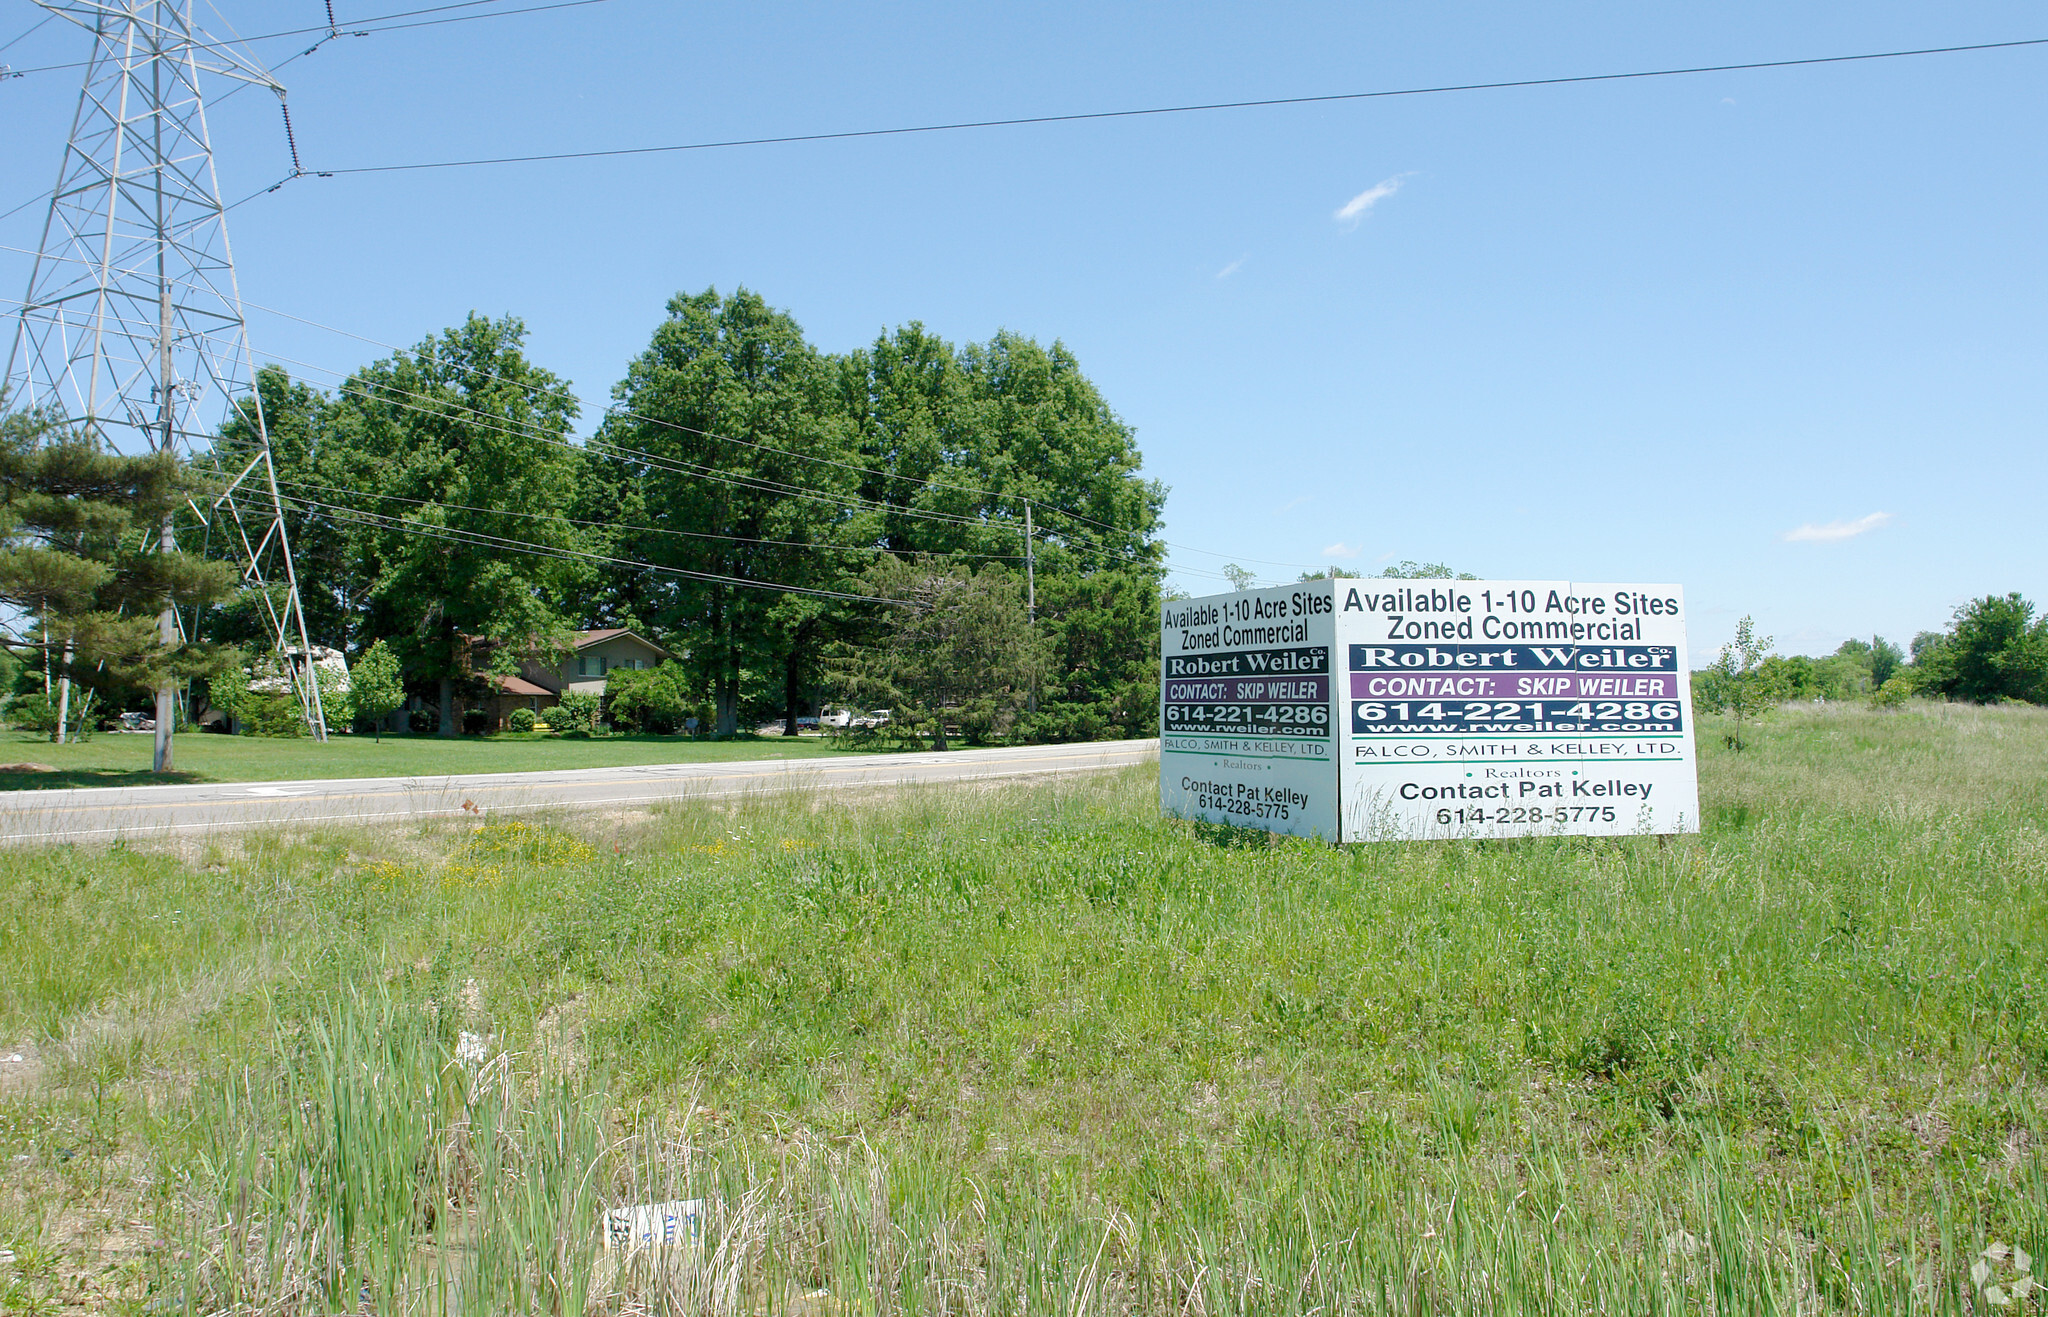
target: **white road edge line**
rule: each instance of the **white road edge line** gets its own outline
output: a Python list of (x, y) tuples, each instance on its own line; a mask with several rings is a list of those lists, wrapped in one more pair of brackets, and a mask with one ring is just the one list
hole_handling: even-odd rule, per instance
[[(113, 834), (126, 834), (140, 838), (187, 830), (214, 828), (227, 830), (266, 825), (283, 826), (345, 820), (369, 821), (382, 819), (440, 817), (465, 813), (459, 805), (442, 808), (242, 819), (69, 830), (58, 832), (0, 834), (0, 843), (44, 841), (52, 842)], [(714, 799), (757, 792), (768, 795), (801, 788), (802, 783), (781, 786), (771, 783), (751, 783), (741, 788), (663, 795), (638, 795), (494, 805), (488, 808), (508, 812), (554, 809), (570, 810), (617, 803), (660, 803)], [(1144, 762), (1142, 751), (1140, 757), (1127, 761), (1075, 765), (1070, 768), (1009, 768), (927, 781), (916, 779), (841, 784), (849, 786), (941, 786), (993, 778), (1044, 775), (1125, 767)], [(232, 802), (194, 802), (212, 804)]]

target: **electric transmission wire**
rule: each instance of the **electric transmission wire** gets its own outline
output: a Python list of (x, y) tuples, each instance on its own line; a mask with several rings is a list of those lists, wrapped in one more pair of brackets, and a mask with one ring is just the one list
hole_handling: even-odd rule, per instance
[[(1056, 512), (1063, 516), (1122, 535), (1137, 533), (1048, 501), (1014, 491), (999, 491), (932, 477), (891, 472), (710, 431), (666, 419), (651, 417), (617, 406), (607, 408), (605, 414), (700, 436), (705, 438), (888, 480), (956, 491), (995, 500), (1012, 499), (1031, 502), (1034, 508)], [(389, 344), (272, 308), (245, 302), (246, 307), (329, 332), (344, 336), (399, 354), (414, 354), (418, 349)], [(503, 380), (501, 376), (481, 371), (484, 378)], [(1303, 564), (1269, 564), (1299, 566)]]
[[(0, 52), (3, 52), (33, 34), (53, 19), (56, 15), (48, 14), (25, 31), (4, 43), (0, 43)], [(10, 71), (8, 76), (18, 76), (18, 72)]]
[[(864, 511), (900, 512), (904, 515), (989, 530), (994, 524), (985, 520), (912, 509), (893, 509), (884, 505), (771, 482), (756, 483), (698, 464), (672, 463), (638, 450), (629, 450), (639, 460), (673, 473), (699, 477), (781, 497), (797, 497)], [(467, 423), (478, 429), (508, 437), (538, 441), (576, 451), (590, 451), (582, 445), (537, 431), (498, 424), (494, 418), (445, 398), (381, 385), (376, 391), (349, 388), (345, 381), (338, 392), (373, 402), (382, 402), (424, 415), (443, 416), (450, 407), (467, 416)], [(967, 556), (983, 559), (1017, 559), (1023, 555), (966, 551), (952, 551), (933, 556)], [(754, 540), (749, 537), (704, 535), (710, 537), (845, 551), (851, 547)], [(650, 530), (659, 533), (690, 534), (653, 527), (622, 526), (626, 529)], [(324, 368), (286, 358), (276, 358), (326, 373)], [(425, 399), (438, 407), (401, 401), (397, 398)], [(235, 447), (253, 452), (246, 441), (228, 441)], [(1076, 551), (1083, 553), (1098, 552), (1084, 546)], [(584, 523), (610, 526), (618, 523)], [(877, 547), (874, 552), (888, 552)]]
[[(554, 522), (581, 527), (634, 532), (693, 539), (704, 539), (752, 545), (801, 549), (835, 553), (883, 554), (890, 551), (874, 545), (838, 545), (814, 541), (786, 541), (611, 521), (599, 521), (569, 517), (561, 514), (524, 512), (373, 492), (279, 477), (278, 482), (281, 486), (418, 506), (435, 506), (481, 514), (527, 520)], [(1024, 554), (965, 554), (965, 550), (931, 556), (963, 556), (1021, 561)]]
[[(735, 475), (713, 466), (660, 455), (594, 436), (581, 444), (541, 433), (507, 428), (488, 415), (449, 398), (379, 383), (374, 389), (352, 388), (344, 371), (273, 353), (269, 358), (340, 380), (338, 392), (368, 401), (383, 401), (420, 414), (439, 414), (438, 409), (456, 408), (485, 431), (545, 442), (618, 461), (637, 462), (671, 473), (695, 476), (778, 497), (795, 497), (892, 516), (991, 530), (1003, 525), (985, 516), (971, 516), (874, 501), (855, 495), (838, 495), (787, 482)], [(979, 494), (997, 500), (1013, 498), (1131, 539), (1144, 540), (1144, 531), (1123, 529), (1046, 501), (928, 479), (921, 484)], [(1071, 552), (1124, 562), (1140, 562), (1145, 555), (1138, 549), (1106, 543), (1100, 536), (1068, 529), (1053, 531)], [(679, 431), (804, 460), (811, 456), (616, 408), (612, 414)], [(244, 306), (405, 355), (418, 351), (389, 344), (271, 308), (244, 302)], [(1172, 549), (1296, 570), (1314, 565), (1245, 558), (1155, 539), (1148, 541)], [(920, 481), (916, 478), (828, 459), (816, 459), (836, 467), (894, 480)], [(1173, 569), (1182, 574), (1228, 580), (1223, 573), (1182, 564)], [(495, 372), (476, 371), (481, 378), (520, 385)], [(1022, 555), (976, 552), (973, 557), (1011, 559)], [(1003, 529), (1021, 532), (1023, 526), (1013, 523)], [(0, 250), (24, 251), (0, 244)]]
[[(614, 407), (607, 414), (720, 441), (823, 464), (884, 479), (955, 490), (997, 500), (1014, 499), (1128, 539), (1142, 539), (1146, 532), (1116, 526), (1057, 504), (1016, 492), (995, 491), (938, 479), (894, 473), (742, 439)], [(390, 344), (273, 308), (246, 302), (244, 306), (402, 355), (417, 354), (417, 349)], [(1291, 569), (1313, 569), (1316, 564), (1257, 559), (1194, 547), (1155, 537), (1154, 542), (1182, 552)], [(969, 518), (871, 502), (867, 506), (898, 515), (941, 519), (978, 526), (992, 525), (984, 518)], [(1094, 542), (1099, 553), (1121, 553), (1133, 561), (1141, 555), (1135, 550), (1105, 546), (1101, 537), (1080, 532), (1078, 538)], [(593, 439), (585, 445), (596, 443), (648, 461), (663, 460), (627, 445)], [(342, 372), (294, 360), (294, 364), (344, 379)], [(1176, 570), (1226, 579), (1222, 574), (1184, 566)], [(483, 378), (511, 382), (492, 372), (478, 372)], [(685, 463), (698, 472), (712, 472), (717, 469)], [(1077, 532), (1060, 530), (1062, 538), (1075, 539)], [(783, 487), (799, 495), (806, 493), (799, 487)]]
[[(755, 492), (814, 501), (843, 508), (980, 529), (993, 529), (1002, 525), (987, 518), (877, 502), (854, 495), (841, 495), (780, 481), (736, 475), (708, 465), (659, 455), (594, 437), (579, 443), (538, 432), (512, 429), (496, 423), (496, 419), (454, 400), (381, 383), (372, 388), (353, 387), (340, 371), (276, 354), (265, 354), (275, 360), (339, 378), (338, 392), (368, 401), (379, 401), (425, 415), (440, 415), (450, 408), (470, 416), (480, 429), (513, 437), (533, 439), (601, 457), (640, 463), (659, 470), (706, 479)], [(1082, 541), (1066, 546), (1075, 551), (1126, 561), (1139, 561), (1143, 556), (1135, 550), (1106, 545), (1092, 536), (1061, 532), (1062, 538)], [(488, 372), (476, 372), (486, 378), (503, 379)], [(1002, 528), (1021, 532), (1021, 524)], [(424, 400), (430, 407), (402, 399)], [(1198, 569), (1184, 568), (1205, 575), (1215, 575)], [(640, 418), (663, 424), (658, 418)]]
[[(594, 437), (581, 443), (532, 430), (508, 427), (487, 414), (449, 398), (381, 383), (370, 389), (350, 386), (348, 375), (331, 368), (269, 352), (268, 358), (339, 379), (338, 393), (368, 401), (381, 402), (424, 415), (444, 415), (450, 407), (469, 418), (469, 423), (487, 432), (542, 442), (612, 460), (635, 462), (673, 474), (692, 476), (778, 497), (799, 498), (847, 509), (986, 530), (1023, 530), (1017, 523), (1005, 526), (984, 516), (969, 516), (874, 501), (854, 495), (838, 495), (808, 487), (754, 477), (739, 476), (708, 465), (661, 455)], [(1139, 550), (1104, 543), (1099, 537), (1066, 530), (1056, 531), (1070, 552), (1121, 563), (1141, 562), (1144, 556)], [(248, 306), (401, 353), (412, 352), (285, 313), (244, 303)], [(716, 439), (721, 436), (634, 413), (619, 414)], [(1224, 573), (1182, 564), (1173, 569), (1179, 573), (1226, 581)], [(1014, 560), (1024, 555), (966, 552), (967, 557)], [(1227, 556), (1155, 539), (1160, 546), (1221, 557)], [(1245, 558), (1266, 565), (1298, 569), (1306, 565)], [(474, 371), (483, 378), (516, 384), (500, 374)], [(1139, 538), (1144, 532), (1123, 530), (1094, 522), (1120, 534)], [(1034, 506), (1070, 515), (1056, 505), (1033, 501)], [(751, 445), (791, 456), (804, 456), (763, 445)], [(956, 550), (938, 556), (958, 556), (964, 552)]]
[[(400, 23), (392, 20), (504, 2), (500, 0), (466, 0), (465, 3), (443, 5), (341, 21), (339, 35), (367, 36), (379, 33), (507, 17), (607, 3), (611, 0), (557, 0), (518, 8)], [(238, 45), (335, 31), (325, 24), (280, 30), (227, 41), (195, 41), (190, 43), (192, 49), (200, 51), (229, 51)], [(11, 71), (11, 77), (89, 67), (90, 60), (39, 65)]]
[(850, 140), (987, 129), (1320, 104), (1459, 93), (1664, 78), (1719, 73), (1807, 67), (2021, 48), (2048, 45), (2048, 37), (1956, 45), (1773, 60), (1346, 92), (946, 122), (896, 127), (816, 132), (635, 147), (625, 147), (333, 168), (322, 173), (335, 176), (636, 156), (734, 148)]
[(283, 496), (285, 502), (305, 514), (315, 510), (337, 519), (449, 542), (555, 559), (596, 563), (740, 587), (865, 603), (906, 606), (910, 601), (802, 586), (643, 562), (624, 558), (400, 518), (294, 496)]

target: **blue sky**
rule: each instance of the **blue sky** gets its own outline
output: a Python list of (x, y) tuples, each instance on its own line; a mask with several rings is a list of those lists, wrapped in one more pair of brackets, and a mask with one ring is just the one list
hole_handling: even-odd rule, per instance
[[(913, 318), (959, 342), (1006, 329), (1067, 343), (1138, 437), (1151, 476), (1170, 486), (1167, 532), (1185, 588), (1206, 594), (1229, 559), (1277, 582), (1319, 562), (1372, 571), (1394, 558), (1438, 559), (1489, 577), (1682, 582), (1702, 662), (1747, 612), (1788, 652), (1826, 652), (1848, 635), (1911, 637), (1970, 596), (2016, 589), (2048, 602), (2041, 510), (2048, 418), (2048, 47), (1873, 63), (565, 163), (301, 180), (233, 212), (232, 234), (245, 298), (385, 343), (411, 343), (473, 310), (524, 317), (534, 358), (573, 381), (592, 419), (675, 291), (746, 284), (795, 315), (821, 349), (846, 350)], [(282, 68), (304, 163), (320, 168), (1770, 59), (2048, 36), (2048, 13), (2023, 3), (1163, 5), (683, 5), (609, 0), (576, 8), (341, 40)], [(0, 81), (0, 211), (49, 188), (77, 91), (77, 71)], [(288, 168), (275, 105), (257, 91), (222, 102), (210, 116), (226, 194), (241, 197)], [(252, 310), (257, 351), (327, 385), (380, 349)], [(318, 2), (216, 0), (244, 34), (322, 20)], [(83, 41), (59, 20), (0, 53), (16, 69), (77, 58)], [(0, 219), (0, 245), (34, 247), (41, 212)], [(41, 17), (25, 0), (0, 0), (0, 43)], [(0, 249), (0, 293), (19, 296), (28, 258)], [(425, 3), (337, 4), (344, 20)], [(295, 38), (256, 46), (274, 65), (308, 44)]]

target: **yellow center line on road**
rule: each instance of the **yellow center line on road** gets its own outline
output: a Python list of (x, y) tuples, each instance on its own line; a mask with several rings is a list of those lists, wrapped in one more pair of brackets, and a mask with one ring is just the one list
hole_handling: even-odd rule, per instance
[[(0, 813), (32, 813), (42, 816), (104, 812), (108, 810), (139, 811), (234, 805), (284, 804), (294, 800), (330, 802), (400, 798), (438, 791), (471, 794), (514, 792), (606, 785), (606, 778), (588, 782), (506, 783), (412, 787), (397, 791), (369, 792), (312, 792), (299, 796), (245, 796), (203, 797), (178, 801), (144, 802), (111, 801), (98, 804), (37, 807), (28, 803), (0, 802)], [(735, 777), (771, 781), (784, 778), (856, 773), (887, 774), (889, 764), (841, 765), (809, 769), (732, 770), (645, 780), (647, 787), (720, 781)], [(1085, 767), (1092, 758), (1105, 767), (1122, 752), (1093, 753), (965, 761), (957, 762), (962, 771), (981, 767), (1009, 769), (1016, 765), (1079, 762)], [(955, 765), (942, 762), (928, 767), (949, 769)], [(1142, 749), (1133, 753), (1142, 757), (1154, 752)], [(607, 803), (601, 802), (550, 802), (555, 803)], [(15, 793), (32, 797), (35, 793)]]

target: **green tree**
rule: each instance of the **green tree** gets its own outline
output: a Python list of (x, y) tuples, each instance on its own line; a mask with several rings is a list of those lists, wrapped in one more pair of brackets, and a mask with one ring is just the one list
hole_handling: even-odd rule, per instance
[(647, 669), (613, 668), (607, 675), (604, 699), (611, 723), (619, 731), (670, 734), (682, 728), (694, 705), (689, 672), (680, 664), (669, 660)]
[(523, 660), (551, 661), (568, 647), (570, 626), (559, 607), (590, 571), (572, 556), (586, 547), (575, 527), (560, 517), (559, 498), (582, 458), (568, 437), (577, 406), (565, 381), (526, 360), (521, 321), (475, 317), (406, 353), (374, 363), (349, 379), (334, 404), (328, 440), (346, 453), (378, 455), (375, 473), (362, 472), (371, 506), (343, 514), (367, 529), (359, 544), (376, 572), (366, 594), (378, 616), (371, 621), (392, 640), (410, 674), (438, 684), (441, 735), (456, 736), (455, 693), (473, 674), (477, 654), (487, 654), (491, 672), (515, 673)]
[(599, 429), (593, 446), (600, 456), (592, 487), (621, 526), (612, 539), (614, 555), (662, 568), (615, 585), (608, 607), (651, 622), (657, 635), (687, 637), (688, 666), (714, 698), (716, 734), (733, 735), (748, 686), (780, 690), (787, 729), (793, 731), (803, 692), (844, 609), (830, 597), (778, 590), (776, 585), (843, 594), (851, 575), (872, 559), (880, 522), (861, 502), (853, 434), (836, 393), (837, 377), (809, 345), (794, 319), (743, 288), (726, 298), (713, 291), (670, 299), (666, 317), (613, 393), (618, 407)]
[[(1131, 671), (1151, 672), (1157, 658), (1157, 597), (1163, 548), (1156, 538), (1164, 490), (1141, 476), (1142, 461), (1131, 428), (1122, 422), (1067, 348), (1008, 333), (959, 349), (913, 322), (839, 362), (840, 394), (859, 434), (863, 500), (882, 509), (880, 544), (900, 556), (926, 555), (974, 571), (993, 564), (1024, 573), (1035, 598), (1037, 627), (1053, 658), (1029, 733), (1054, 739), (1126, 734), (1156, 721), (1156, 689), (1135, 703), (1130, 694)], [(879, 613), (848, 618), (839, 633), (856, 643), (879, 625)], [(1107, 626), (1121, 653), (1088, 635), (1096, 625)], [(1140, 600), (1144, 617), (1132, 626)]]
[(1254, 588), (1257, 581), (1255, 573), (1233, 562), (1224, 565), (1221, 570), (1233, 591), (1242, 591)]
[(381, 638), (374, 643), (350, 669), (351, 691), (357, 716), (372, 721), (374, 738), (381, 743), (381, 728), (384, 719), (402, 705), (404, 697), (401, 669), (397, 657)]
[(1478, 579), (1474, 574), (1455, 571), (1445, 564), (1430, 562), (1417, 562), (1413, 560), (1405, 560), (1400, 563), (1386, 568), (1379, 574), (1382, 579), (1456, 579), (1469, 580)]
[(934, 750), (948, 749), (947, 723), (957, 723), (971, 741), (1000, 737), (1014, 722), (1044, 670), (1041, 643), (1033, 632), (1014, 576), (994, 565), (975, 573), (927, 558), (913, 561), (888, 556), (864, 573), (863, 584), (872, 594), (901, 602), (884, 613), (881, 633), (874, 643), (842, 650), (836, 682), (849, 698), (870, 707), (889, 706), (892, 724), (913, 728), (929, 724)]
[[(0, 630), (0, 645), (45, 674), (45, 694), (64, 704), (69, 685), (117, 695), (184, 684), (234, 665), (235, 652), (217, 645), (162, 638), (157, 617), (168, 608), (194, 613), (232, 595), (237, 577), (231, 565), (161, 546), (160, 527), (191, 499), (206, 496), (193, 474), (169, 454), (127, 456), (111, 451), (91, 432), (65, 426), (49, 413), (0, 410), (0, 601), (18, 611), (21, 621)], [(55, 720), (53, 735), (62, 738), (66, 725)]]
[(1898, 646), (1879, 636), (1873, 636), (1870, 649), (1870, 678), (1873, 688), (1883, 687), (1900, 672), (1905, 657)]
[(912, 322), (838, 363), (839, 394), (858, 431), (863, 500), (882, 509), (878, 543), (897, 555), (945, 555), (977, 568), (990, 561), (1016, 565), (1022, 552), (1026, 503), (1034, 514), (1036, 568), (1042, 573), (1157, 567), (1163, 548), (1154, 538), (1165, 491), (1139, 475), (1143, 463), (1131, 428), (1122, 422), (1067, 348), (1007, 332), (959, 349)]
[(2048, 620), (2036, 618), (2034, 606), (2016, 592), (2003, 596), (1985, 596), (1958, 607), (1948, 635), (1924, 645), (1915, 641), (1916, 688), (1950, 698), (1982, 703), (2006, 699), (2048, 702)]
[(1058, 574), (1041, 583), (1039, 631), (1044, 640), (1046, 670), (1035, 715), (1028, 721), (1034, 739), (1070, 741), (1151, 736), (1157, 733), (1160, 660), (1158, 580), (1149, 570), (1139, 569)]
[(1734, 639), (1723, 647), (1711, 668), (1725, 709), (1735, 717), (1735, 730), (1728, 738), (1729, 747), (1739, 751), (1744, 748), (1742, 734), (1744, 722), (1759, 717), (1781, 699), (1779, 683), (1774, 682), (1765, 667), (1774, 643), (1771, 637), (1756, 636), (1752, 617), (1745, 616), (1738, 622)]

